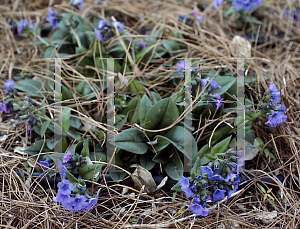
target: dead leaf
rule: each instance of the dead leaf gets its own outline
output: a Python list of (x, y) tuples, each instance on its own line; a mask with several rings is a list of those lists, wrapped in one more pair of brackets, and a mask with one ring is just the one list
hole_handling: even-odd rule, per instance
[[(245, 161), (250, 160), (251, 160), (256, 157), (259, 151), (259, 150), (254, 147), (260, 146), (259, 145), (259, 144), (257, 140), (255, 138), (254, 143), (254, 145), (253, 145), (250, 143), (246, 141), (245, 142), (245, 155), (244, 159)], [(235, 150), (236, 146), (236, 139), (234, 139), (229, 143), (229, 147), (232, 148), (234, 148)], [(243, 148), (238, 148), (237, 151), (243, 150)]]
[(254, 218), (256, 219), (260, 219), (266, 224), (268, 224), (272, 222), (275, 217), (276, 219), (277, 215), (277, 211), (268, 212), (264, 211), (265, 212), (261, 212), (257, 217)]

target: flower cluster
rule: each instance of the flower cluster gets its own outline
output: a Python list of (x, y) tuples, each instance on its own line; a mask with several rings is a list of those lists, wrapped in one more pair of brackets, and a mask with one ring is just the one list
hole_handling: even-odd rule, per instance
[(54, 12), (51, 7), (48, 7), (48, 16), (46, 17), (47, 21), (51, 24), (52, 27), (55, 27), (58, 23), (59, 22), (58, 19), (58, 13)]
[[(260, 5), (262, 0), (233, 0), (232, 3), (232, 4), (236, 10), (245, 10), (243, 11), (247, 12)], [(224, 0), (213, 0), (212, 2), (215, 9), (217, 9), (219, 5), (221, 5), (222, 4)]]
[(263, 101), (267, 101), (271, 99), (271, 102), (268, 104), (264, 104), (259, 108), (263, 108), (263, 112), (267, 113), (268, 117), (268, 121), (264, 124), (271, 127), (275, 127), (279, 124), (280, 124), (287, 119), (287, 116), (283, 113), (285, 113), (285, 106), (280, 104), (277, 104), (278, 103), (280, 102), (280, 93), (278, 89), (277, 90), (276, 85), (271, 82), (270, 83), (269, 89), (265, 92), (263, 99)]
[(80, 11), (83, 7), (83, 0), (72, 0), (71, 2), (71, 6), (73, 6), (79, 9)]
[(247, 12), (260, 5), (262, 0), (233, 0), (232, 4), (235, 8), (237, 10), (245, 10), (243, 11)]
[[(209, 82), (210, 86), (206, 94), (205, 92), (201, 97), (201, 100), (216, 101), (216, 108), (219, 109), (222, 105), (222, 101), (223, 103), (224, 99), (220, 97), (221, 96), (217, 93), (212, 94), (213, 90), (219, 88), (221, 88), (221, 86), (219, 86), (215, 80), (211, 80), (208, 78), (200, 80), (203, 90)], [(198, 77), (197, 79), (196, 77), (195, 79), (199, 81)]]
[(231, 149), (229, 149), (224, 159), (218, 159), (210, 163), (206, 166), (200, 166), (201, 174), (192, 174), (192, 177), (187, 178), (183, 176), (180, 177), (179, 185), (181, 186), (181, 190), (185, 193), (188, 198), (193, 197), (193, 204), (190, 205), (189, 208), (194, 214), (203, 216), (207, 216), (210, 211), (204, 208), (207, 206), (207, 201), (210, 200), (213, 202), (224, 199), (225, 197), (229, 198), (233, 193), (237, 191), (239, 181), (238, 177), (241, 170), (244, 163), (241, 151), (237, 153)]
[(23, 36), (21, 35), (25, 32), (27, 32), (33, 29), (34, 27), (35, 26), (31, 23), (28, 23), (26, 19), (23, 19), (19, 21), (17, 27), (18, 36)]
[(112, 22), (111, 23), (106, 21), (104, 17), (103, 19), (98, 22), (98, 28), (95, 28), (94, 31), (101, 42), (101, 40), (103, 40), (105, 41), (111, 38), (115, 33), (115, 27), (117, 28), (119, 33), (124, 29), (124, 25), (120, 22), (116, 21)]
[(57, 196), (52, 198), (54, 201), (59, 203), (68, 210), (74, 211), (72, 212), (90, 210), (97, 202), (98, 196), (97, 194), (94, 198), (87, 195), (86, 193), (82, 194), (84, 191), (85, 193), (85, 188), (81, 189), (76, 188), (77, 184), (73, 185), (69, 180), (65, 179), (57, 184), (58, 190)]

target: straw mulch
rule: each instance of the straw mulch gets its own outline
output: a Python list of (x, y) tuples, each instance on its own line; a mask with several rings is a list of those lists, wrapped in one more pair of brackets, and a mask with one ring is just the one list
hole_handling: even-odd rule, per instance
[[(161, 190), (149, 195), (131, 188), (124, 194), (124, 186), (114, 183), (107, 184), (104, 180), (101, 185), (95, 184), (89, 191), (93, 194), (100, 189), (97, 205), (89, 211), (74, 214), (55, 203), (51, 197), (55, 195), (54, 187), (42, 188), (34, 178), (24, 179), (15, 174), (22, 169), (24, 161), (36, 162), (27, 155), (13, 152), (16, 146), (25, 147), (32, 143), (23, 125), (15, 125), (1, 119), (0, 124), (1, 135), (9, 135), (8, 139), (0, 144), (0, 228), (153, 228), (300, 228), (299, 206), (300, 142), (299, 136), (300, 70), (300, 24), (284, 18), (282, 8), (292, 4), (291, 0), (285, 1), (269, 0), (262, 3), (260, 12), (263, 23), (259, 31), (271, 39), (261, 42), (253, 38), (252, 47), (252, 57), (250, 71), (255, 71), (258, 77), (259, 85), (258, 91), (266, 91), (270, 80), (276, 84), (283, 94), (281, 103), (287, 108), (287, 121), (275, 129), (261, 124), (266, 120), (259, 118), (253, 123), (253, 129), (259, 137), (272, 147), (277, 160), (275, 163), (271, 163), (261, 154), (256, 161), (249, 162), (250, 173), (262, 174), (275, 180), (278, 186), (270, 191), (275, 200), (274, 205), (270, 199), (263, 200), (264, 196), (256, 185), (256, 181), (252, 180), (233, 197), (212, 207), (212, 213), (205, 217), (196, 217), (187, 209), (188, 199), (179, 193), (173, 200), (173, 192)], [(113, 0), (106, 6), (105, 11), (114, 10), (118, 12), (128, 30), (134, 35), (143, 28), (152, 28), (156, 26), (166, 29), (165, 38), (176, 39), (168, 30), (181, 32), (185, 36), (186, 54), (200, 57), (208, 62), (217, 61), (234, 70), (237, 60), (229, 60), (230, 52), (229, 45), (234, 35), (244, 36), (242, 32), (232, 29), (229, 24), (235, 22), (233, 17), (227, 23), (222, 17), (224, 4), (218, 10), (214, 10), (210, 0), (200, 1), (211, 5), (202, 14), (204, 21), (194, 30), (180, 30), (178, 19), (179, 14), (187, 15), (195, 5), (196, 1), (184, 0), (180, 1), (170, 0), (163, 1), (153, 0)], [(29, 21), (46, 21), (47, 6), (57, 4), (60, 10), (68, 6), (68, 1), (24, 0), (2, 0), (0, 6), (0, 66), (1, 86), (8, 79), (12, 79), (16, 69), (33, 76), (44, 78), (49, 75), (46, 69), (50, 63), (43, 58), (44, 46), (29, 44), (30, 39), (18, 38), (6, 20), (10, 19), (16, 22), (24, 17)], [(104, 11), (101, 5), (93, 5), (94, 1), (86, 0), (82, 14), (97, 13), (101, 15)], [(146, 66), (143, 72), (133, 73), (131, 77), (144, 76), (150, 73)], [(275, 179), (274, 175), (284, 175), (283, 184)], [(67, 61), (63, 65), (71, 68), (74, 64)], [(155, 87), (149, 83), (154, 89), (159, 88), (160, 82), (156, 82)], [(6, 97), (1, 89), (1, 101)], [(66, 81), (71, 83), (73, 79), (71, 75)], [(252, 95), (255, 99), (257, 95), (254, 91)]]

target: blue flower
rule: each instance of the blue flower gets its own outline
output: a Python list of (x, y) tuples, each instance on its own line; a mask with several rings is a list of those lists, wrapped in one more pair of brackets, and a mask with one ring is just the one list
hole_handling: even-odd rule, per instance
[(191, 191), (196, 192), (197, 192), (197, 188), (196, 185), (194, 185), (190, 187)]
[(298, 21), (300, 13), (300, 9), (296, 8), (293, 12), (291, 12), (286, 8), (285, 7), (284, 13), (287, 17), (292, 19), (296, 21)]
[(32, 23), (29, 24), (26, 19), (23, 19), (19, 21), (17, 27), (17, 31), (19, 36), (23, 35), (22, 34), (23, 29), (27, 27), (29, 28), (33, 28), (34, 27)]
[(184, 15), (180, 14), (179, 17), (182, 21), (184, 19)]
[(211, 180), (225, 180), (222, 176), (216, 173), (216, 174), (213, 175), (208, 177), (210, 181)]
[(220, 108), (222, 105), (222, 101), (224, 101), (224, 98), (223, 98), (219, 100), (218, 99), (216, 105), (217, 107), (217, 111), (219, 107)]
[(276, 85), (271, 82), (270, 81), (269, 91), (270, 89), (271, 93), (272, 101), (271, 99), (272, 104), (275, 104), (280, 102), (280, 93), (278, 89), (277, 90)]
[(68, 152), (64, 154), (63, 159), (63, 163), (67, 163), (72, 157), (70, 154), (72, 153), (70, 151), (66, 151)]
[(97, 203), (98, 197), (98, 196), (97, 194), (94, 198), (90, 198), (87, 204), (87, 208), (86, 206), (87, 210), (90, 210), (92, 206), (93, 206)]
[(272, 127), (276, 127), (278, 123), (279, 124), (280, 124), (287, 119), (287, 115), (286, 117), (283, 112), (279, 111), (277, 111), (273, 112), (270, 116), (269, 114), (268, 121), (264, 124), (269, 126)]
[(232, 179), (236, 178), (238, 175), (238, 174), (237, 174), (232, 173), (228, 174), (226, 178), (225, 177), (224, 181), (227, 182)]
[(147, 43), (142, 40), (139, 41), (140, 45), (140, 49), (142, 50), (146, 48), (147, 44)]
[(259, 6), (262, 0), (233, 0), (232, 4), (235, 8), (237, 10), (245, 10), (243, 11), (247, 12), (253, 9), (254, 8)]
[(210, 83), (211, 88), (216, 89), (217, 88), (221, 88), (221, 86), (219, 86), (215, 80), (212, 80)]
[(196, 8), (194, 8), (193, 11), (192, 11), (194, 16), (197, 16), (198, 14), (198, 9)]
[(235, 191), (236, 193), (236, 190), (229, 190), (227, 193), (228, 198), (227, 196), (228, 200)]
[(49, 169), (50, 166), (48, 161), (39, 161), (39, 162), (42, 166), (42, 168), (46, 170)]
[(63, 165), (62, 161), (58, 159), (56, 162), (57, 170), (61, 176), (65, 177), (66, 179), (66, 175), (64, 171), (65, 170), (66, 170), (68, 169), (64, 166), (66, 165)]
[(86, 203), (87, 198), (85, 196), (81, 195), (77, 195), (74, 197), (73, 204), (74, 210), (79, 211), (80, 211), (86, 208), (87, 206), (87, 201)]
[(211, 168), (207, 166), (202, 166), (198, 167), (202, 170), (202, 176), (204, 174), (208, 174), (209, 177), (213, 175), (213, 172)]
[(180, 176), (180, 179), (179, 184), (182, 188), (186, 188), (189, 187), (189, 180), (183, 176)]
[(199, 204), (201, 201), (199, 197), (194, 197), (193, 201), (195, 204)]
[(57, 185), (58, 189), (58, 193), (61, 193), (65, 195), (69, 195), (73, 189), (74, 187), (72, 183), (71, 183), (66, 179), (64, 179), (64, 180), (58, 183)]
[(206, 209), (202, 206), (198, 204), (193, 204), (189, 206), (189, 210), (190, 210), (195, 214), (198, 216), (207, 216), (208, 214), (209, 212), (210, 214), (211, 210), (208, 210)]
[(0, 104), (0, 111), (4, 111), (6, 113), (10, 113), (10, 109), (7, 109), (9, 108), (5, 105), (7, 104), (1, 103)]
[(234, 190), (237, 190), (238, 188), (238, 184), (240, 180), (238, 179), (239, 180), (235, 181), (232, 183)]
[(208, 78), (201, 80), (202, 89), (203, 88), (205, 88), (206, 84), (211, 80)]
[(69, 194), (64, 194), (59, 192), (56, 197), (53, 197), (53, 200), (56, 202), (61, 203), (69, 201), (70, 197)]
[(176, 64), (176, 66), (177, 72), (181, 72), (185, 67), (185, 61), (182, 60)]
[(106, 26), (106, 21), (104, 17), (101, 21), (100, 19), (98, 23), (98, 28), (101, 29), (105, 26)]
[(112, 24), (113, 26), (118, 28), (118, 32), (120, 33), (124, 28), (124, 27), (123, 23), (116, 21), (117, 22), (112, 22)]
[(83, 7), (83, 0), (73, 0), (71, 4), (72, 6), (77, 7), (80, 11)]
[(216, 189), (213, 194), (213, 199), (212, 201), (214, 202), (218, 200), (223, 200), (225, 197), (226, 190), (224, 190)]
[(12, 80), (8, 79), (4, 84), (4, 92), (7, 92), (4, 94), (8, 94), (10, 91), (14, 91), (15, 90), (14, 85), (15, 81), (14, 83), (14, 80)]
[(106, 40), (105, 36), (103, 36), (101, 32), (101, 31), (96, 28), (95, 27), (94, 31), (101, 42), (102, 38), (105, 42)]
[(221, 5), (222, 4), (224, 0), (213, 0), (213, 2), (212, 2), (215, 9), (217, 9), (219, 5)]
[(197, 181), (201, 180), (202, 176), (203, 175), (199, 175), (196, 177), (196, 180), (199, 180)]
[(48, 16), (46, 17), (47, 21), (51, 24), (52, 27), (55, 27), (58, 23), (58, 17), (54, 11), (53, 11), (51, 7), (48, 7)]
[(203, 17), (201, 15), (197, 15), (199, 16), (196, 16), (196, 19), (199, 23), (203, 21)]

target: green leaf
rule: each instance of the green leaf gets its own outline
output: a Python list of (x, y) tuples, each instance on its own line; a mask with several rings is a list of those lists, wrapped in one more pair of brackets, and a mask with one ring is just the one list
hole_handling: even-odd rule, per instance
[(172, 40), (168, 40), (170, 41), (165, 42), (162, 44), (164, 48), (168, 50), (171, 57), (172, 55), (173, 57), (173, 52), (179, 50), (180, 48), (177, 42)]
[(261, 190), (262, 192), (266, 194), (266, 191), (258, 182), (257, 185)]
[[(166, 139), (162, 138), (161, 137), (158, 141), (158, 143), (154, 145), (153, 146), (156, 152), (160, 151), (167, 147), (170, 143), (170, 141)], [(157, 139), (156, 135), (154, 138), (155, 139)]]
[(161, 99), (160, 95), (154, 92), (151, 92), (151, 93), (153, 100), (153, 101), (155, 105), (158, 101), (162, 100)]
[(201, 158), (206, 154), (210, 152), (212, 150), (209, 148), (209, 144), (207, 144), (201, 148), (199, 152), (195, 155), (192, 161), (192, 163), (196, 163), (195, 162), (199, 156), (200, 159)]
[(139, 61), (140, 61), (141, 58), (146, 59), (146, 58), (150, 58), (155, 49), (155, 46), (154, 46), (150, 45), (152, 46), (147, 47), (139, 52), (135, 57), (136, 63)]
[(202, 171), (199, 167), (203, 165), (205, 165), (201, 163), (201, 158), (197, 157), (194, 163), (191, 171), (191, 175), (196, 175), (197, 173), (197, 175), (202, 173)]
[(156, 162), (152, 160), (151, 156), (150, 158), (148, 154), (143, 154), (145, 155), (140, 155), (139, 160), (140, 158), (140, 164), (141, 166), (149, 171), (150, 170), (155, 166)]
[(14, 86), (17, 89), (21, 91), (27, 92), (27, 94), (41, 98), (43, 98), (46, 93), (42, 90), (42, 86), (40, 82), (35, 80), (29, 79), (24, 79), (26, 80), (21, 80), (15, 83)]
[(265, 145), (262, 139), (258, 137), (256, 137), (256, 139), (261, 147), (263, 147)]
[(80, 128), (81, 124), (81, 120), (79, 118), (75, 117), (70, 117), (70, 126), (71, 126), (77, 129)]
[(158, 163), (166, 164), (167, 163), (170, 161), (170, 152), (163, 151), (159, 151), (159, 152), (155, 154), (155, 156), (151, 159), (154, 161)]
[[(217, 143), (217, 141), (218, 141), (223, 137), (227, 135), (232, 129), (230, 126), (227, 126), (215, 132), (211, 140), (211, 145), (213, 145)], [(210, 135), (207, 139), (207, 143), (209, 141), (211, 136)]]
[(55, 51), (54, 53), (55, 48), (52, 46), (48, 46), (50, 47), (46, 47), (48, 48), (46, 49), (44, 54), (44, 58), (49, 58), (53, 56), (54, 54), (55, 56)]
[(230, 136), (220, 142), (214, 146), (212, 147), (211, 151), (212, 155), (216, 155), (218, 153), (225, 153), (226, 150), (230, 141), (232, 136)]
[(139, 117), (140, 123), (143, 128), (145, 121), (145, 119), (146, 115), (152, 106), (152, 103), (148, 96), (145, 93), (141, 100), (139, 106)]
[(179, 153), (175, 153), (171, 161), (164, 166), (164, 169), (169, 177), (174, 180), (180, 180), (180, 176), (184, 175), (183, 174), (183, 165), (181, 160), (178, 154)]
[(245, 140), (252, 144), (253, 146), (254, 144), (255, 136), (255, 132), (248, 130), (250, 131), (246, 131), (245, 134)]
[(43, 137), (51, 121), (52, 120), (48, 120), (44, 122), (41, 128), (41, 137)]
[(181, 187), (179, 184), (179, 182), (178, 182), (170, 189), (173, 191), (182, 192)]
[(261, 147), (258, 146), (256, 147), (255, 148), (261, 151), (263, 149)]
[(78, 169), (79, 174), (81, 174), (83, 179), (89, 180), (94, 178), (95, 174), (96, 176), (99, 171), (100, 171), (103, 166), (103, 164), (95, 164), (91, 165), (84, 165), (83, 167), (79, 168)]
[(82, 53), (87, 51), (87, 49), (86, 48), (82, 46), (83, 47), (75, 47), (75, 50), (76, 54)]
[(122, 149), (135, 154), (144, 154), (147, 152), (148, 148), (148, 147), (146, 143), (144, 143), (144, 134), (140, 130), (135, 128), (131, 128), (123, 131), (116, 136), (115, 139), (115, 146), (116, 146)]
[(72, 174), (68, 171), (66, 170), (64, 170), (64, 171), (66, 175), (68, 180), (73, 184), (79, 183), (78, 179)]
[[(33, 156), (39, 153), (39, 152), (43, 152), (43, 150), (47, 149), (44, 139), (37, 141), (33, 143), (30, 147), (27, 148), (23, 151), (26, 153)], [(44, 144), (44, 148), (43, 147)]]
[(145, 89), (139, 82), (134, 79), (131, 79), (128, 84), (128, 86), (127, 91), (132, 93), (134, 94), (145, 91)]
[[(120, 170), (119, 172), (109, 172), (111, 178), (115, 181), (120, 181), (124, 179), (126, 175), (126, 173)], [(118, 168), (117, 170), (119, 170)]]
[(225, 92), (230, 89), (233, 84), (235, 84), (236, 80), (236, 78), (227, 76), (222, 76), (218, 77), (215, 77), (214, 79), (221, 88), (215, 89), (213, 93), (219, 93), (220, 97), (222, 94), (223, 96), (224, 90)]
[(85, 139), (83, 146), (83, 150), (82, 148), (81, 155), (84, 157), (88, 157), (89, 155), (89, 142), (86, 140)]
[(64, 108), (60, 116), (61, 119), (59, 120), (62, 120), (62, 128), (66, 134), (68, 132), (70, 124), (70, 118), (71, 110), (68, 108)]
[(266, 148), (262, 151), (265, 153), (265, 154), (267, 158), (270, 154), (269, 150)]
[(229, 8), (224, 14), (225, 17), (230, 15), (236, 12), (237, 12), (237, 11), (234, 6), (230, 6)]
[(151, 107), (147, 114), (145, 118), (145, 129), (149, 129), (149, 130), (168, 127), (169, 126), (175, 122), (179, 116), (178, 110), (173, 100), (169, 98), (166, 98), (161, 100)]
[[(189, 132), (185, 132), (184, 129), (184, 127), (180, 126), (175, 126), (171, 128), (165, 136), (158, 135), (154, 138), (157, 138), (159, 142), (162, 139), (164, 139), (174, 145), (174, 146), (191, 160), (192, 160), (193, 156), (196, 155), (197, 151), (197, 144), (193, 136)], [(191, 145), (190, 142), (186, 141), (185, 143), (184, 138), (191, 139)]]
[(138, 95), (130, 101), (125, 109), (124, 108), (123, 114), (127, 116), (127, 120), (131, 123), (137, 122), (139, 118), (139, 109), (140, 99), (141, 99), (139, 95)]
[(63, 85), (62, 86), (61, 90), (62, 96), (62, 101), (65, 100), (74, 99), (72, 92), (66, 87)]

